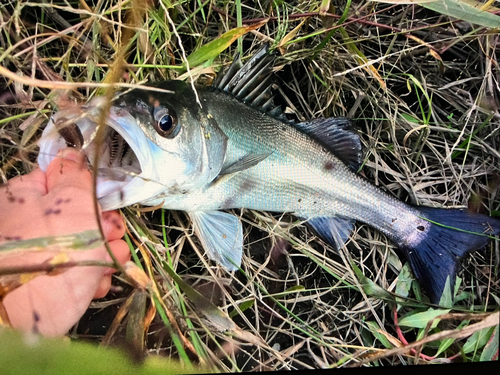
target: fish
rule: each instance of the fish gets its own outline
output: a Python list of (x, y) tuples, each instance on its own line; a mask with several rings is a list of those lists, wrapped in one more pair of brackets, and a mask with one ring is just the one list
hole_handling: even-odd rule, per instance
[(97, 170), (97, 197), (103, 210), (111, 210), (137, 204), (187, 212), (193, 224), (194, 230), (210, 259), (230, 271), (236, 271), (241, 265), (243, 250), (243, 233), (241, 220), (226, 210), (242, 208), (274, 212), (287, 212), (306, 222), (318, 236), (336, 250), (342, 248), (357, 222), (365, 223), (386, 235), (402, 252), (432, 303), (438, 303), (448, 280), (452, 288), (461, 260), (467, 253), (486, 247), (490, 237), (500, 234), (500, 220), (462, 209), (434, 208), (407, 204), (390, 195), (357, 173), (363, 161), (361, 141), (351, 121), (344, 117), (321, 118), (298, 122), (287, 119), (280, 107), (274, 104), (274, 89), (273, 68), (277, 53), (272, 53), (266, 44), (243, 65), (239, 54), (225, 74), (221, 74), (211, 87), (197, 86), (195, 91), (190, 84), (179, 80), (170, 80), (153, 84), (167, 93), (137, 89), (121, 94), (113, 101), (106, 119), (105, 139), (101, 147), (96, 144), (95, 135), (105, 103), (103, 98), (96, 98), (81, 106), (61, 109), (53, 114), (40, 139), (39, 166), (44, 171), (60, 149), (69, 146), (82, 147), (91, 163), (97, 151), (101, 155)]

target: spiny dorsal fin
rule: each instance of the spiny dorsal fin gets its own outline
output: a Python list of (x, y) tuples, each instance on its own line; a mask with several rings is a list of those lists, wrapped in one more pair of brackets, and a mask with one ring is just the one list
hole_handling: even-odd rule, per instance
[(223, 90), (223, 89), (227, 84), (241, 68), (243, 66), (239, 53), (238, 53), (235, 58), (229, 69), (223, 74), (219, 74), (216, 80), (212, 85), (212, 87), (217, 88)]
[(292, 125), (324, 145), (337, 157), (354, 170), (357, 171), (361, 165), (362, 161), (362, 148), (359, 136), (353, 130), (352, 124), (350, 120), (342, 117), (334, 118), (320, 118)]
[(273, 67), (276, 57), (276, 53), (269, 53), (269, 44), (266, 43), (243, 65), (239, 53), (225, 74), (220, 75), (211, 88), (213, 88), (224, 91), (245, 103), (270, 115), (283, 121), (289, 122), (282, 113), (281, 108), (273, 104), (273, 89), (272, 87), (275, 83), (273, 79)]

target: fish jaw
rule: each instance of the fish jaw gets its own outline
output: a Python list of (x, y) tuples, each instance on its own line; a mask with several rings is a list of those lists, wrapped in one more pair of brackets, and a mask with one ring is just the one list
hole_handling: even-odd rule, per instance
[[(133, 168), (127, 166), (120, 168), (109, 164), (112, 162), (110, 140), (106, 138), (99, 150), (100, 156), (98, 171), (96, 195), (104, 211), (125, 207), (151, 198), (172, 187), (181, 184), (186, 170), (186, 166), (181, 159), (167, 153), (148, 139), (137, 124), (135, 119), (126, 109), (114, 106), (110, 108), (105, 124), (117, 133), (133, 152)], [(52, 160), (56, 157), (59, 150), (68, 147), (68, 143), (58, 130), (62, 124), (76, 124), (83, 139), (82, 147), (90, 163), (93, 163), (97, 149), (95, 140), (99, 119), (104, 103), (103, 98), (97, 98), (82, 106), (73, 106), (62, 109), (53, 115), (46, 127), (39, 142), (40, 150), (38, 160), (41, 170), (45, 171)], [(118, 174), (118, 178), (113, 178), (113, 171)]]

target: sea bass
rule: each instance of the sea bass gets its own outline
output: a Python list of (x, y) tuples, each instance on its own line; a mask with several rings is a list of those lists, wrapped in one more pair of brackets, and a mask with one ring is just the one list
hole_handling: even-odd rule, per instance
[(84, 149), (91, 162), (96, 151), (101, 155), (98, 170), (97, 196), (103, 210), (111, 210), (137, 203), (189, 212), (196, 233), (209, 257), (229, 270), (237, 270), (241, 263), (243, 240), (242, 224), (238, 218), (221, 210), (239, 208), (292, 213), (307, 222), (319, 236), (337, 250), (344, 245), (356, 221), (372, 226), (387, 235), (405, 254), (416, 277), (424, 287), (433, 302), (438, 303), (448, 277), (452, 286), (462, 257), (468, 252), (486, 246), (489, 236), (500, 233), (500, 221), (487, 216), (458, 209), (439, 209), (405, 204), (356, 174), (362, 161), (361, 142), (347, 118), (323, 118), (297, 123), (286, 120), (279, 108), (274, 106), (270, 93), (272, 88), (272, 65), (275, 58), (266, 45), (243, 65), (238, 57), (228, 71), (211, 87), (196, 87), (196, 93), (187, 82), (173, 80), (155, 85), (173, 93), (161, 93), (137, 89), (120, 96), (114, 101), (107, 119), (106, 140), (98, 150), (94, 138), (103, 105), (101, 97), (85, 105), (61, 110), (53, 115), (40, 140), (39, 164), (43, 171), (61, 148), (77, 144)]

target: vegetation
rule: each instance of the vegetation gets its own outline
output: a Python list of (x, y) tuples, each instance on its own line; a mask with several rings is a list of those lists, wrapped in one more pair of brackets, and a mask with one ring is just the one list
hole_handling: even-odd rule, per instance
[[(437, 3), (420, 1), (311, 0), (297, 1), (154, 0), (34, 1), (20, 0), (0, 3), (0, 174), (4, 181), (36, 167), (37, 141), (52, 111), (68, 101), (84, 102), (97, 95), (112, 94), (112, 88), (128, 88), (166, 79), (182, 79), (208, 85), (240, 52), (247, 59), (266, 41), (281, 53), (277, 64), (278, 102), (282, 102), (288, 116), (298, 120), (343, 115), (354, 119), (364, 146), (364, 163), (359, 173), (396, 197), (408, 203), (443, 207), (462, 207), (500, 217), (500, 76), (498, 56), (500, 17), (492, 1), (452, 0)], [(245, 252), (241, 271), (230, 274), (206, 259), (184, 213), (134, 206), (122, 210), (128, 226), (127, 240), (137, 267), (116, 278), (114, 290), (105, 300), (95, 301), (78, 326), (73, 329), (70, 337), (126, 347), (135, 359), (154, 354), (220, 371), (272, 370), (479, 361), (498, 359), (499, 241), (492, 241), (488, 247), (467, 257), (454, 291), (448, 291), (438, 307), (430, 305), (400, 253), (383, 234), (358, 223), (345, 248), (336, 253), (292, 215), (236, 210), (245, 227)]]

